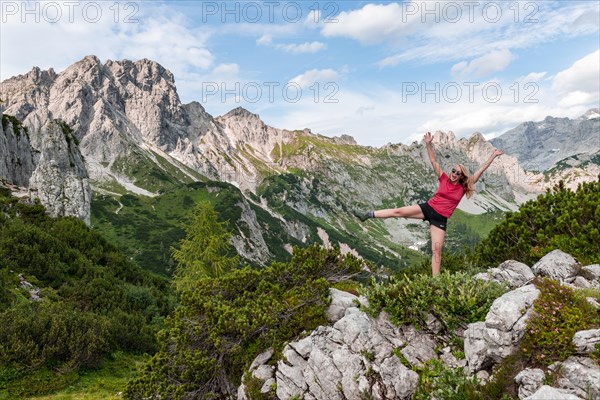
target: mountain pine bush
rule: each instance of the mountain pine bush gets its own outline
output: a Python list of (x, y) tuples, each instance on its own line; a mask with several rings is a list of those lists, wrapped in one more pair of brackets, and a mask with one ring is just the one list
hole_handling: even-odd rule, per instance
[[(31, 379), (36, 376), (62, 378), (54, 374), (47, 374), (42, 371), (57, 371), (75, 373), (81, 369), (98, 367), (108, 355), (115, 351), (152, 352), (156, 350), (156, 333), (162, 326), (162, 319), (173, 309), (176, 297), (167, 280), (150, 274), (128, 260), (113, 246), (83, 222), (75, 218), (50, 218), (40, 204), (23, 204), (5, 194), (0, 196), (0, 322), (0, 378), (0, 397), (8, 390), (8, 397), (18, 396), (9, 388), (25, 388), (35, 386)], [(23, 279), (39, 289), (41, 301), (33, 301)], [(43, 387), (57, 389), (54, 383), (46, 382), (28, 395), (44, 394)]]
[(551, 191), (549, 190), (535, 199), (524, 203), (517, 212), (506, 214), (505, 218), (478, 246), (475, 251), (475, 259), (478, 264), (494, 267), (505, 260), (512, 259), (531, 265), (553, 249), (560, 249), (570, 254), (584, 264), (600, 263), (600, 177), (598, 181), (580, 184), (575, 192), (567, 189), (562, 181)]
[(166, 322), (167, 328), (159, 334), (160, 351), (142, 368), (140, 376), (129, 383), (123, 397), (128, 399), (151, 398), (159, 397), (172, 399), (193, 398), (212, 399), (234, 394), (241, 381), (243, 370), (248, 367), (256, 355), (270, 347), (280, 351), (283, 343), (298, 336), (301, 332), (309, 331), (326, 322), (325, 311), (329, 302), (329, 288), (332, 284), (352, 278), (361, 272), (362, 261), (351, 255), (341, 255), (338, 248), (328, 250), (315, 245), (304, 249), (295, 249), (292, 259), (289, 263), (275, 263), (261, 270), (246, 268), (234, 270), (217, 278), (199, 277), (192, 290), (183, 291), (180, 304)]

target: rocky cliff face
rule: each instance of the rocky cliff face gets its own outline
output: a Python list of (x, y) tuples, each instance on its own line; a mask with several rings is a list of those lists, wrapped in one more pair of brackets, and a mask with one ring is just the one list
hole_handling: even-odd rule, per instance
[(28, 186), (28, 181), (34, 169), (34, 160), (36, 155), (31, 146), (29, 138), (29, 131), (16, 118), (6, 115), (0, 113), (0, 117), (2, 120), (2, 130), (0, 130), (0, 177), (17, 186)]
[(531, 170), (544, 171), (551, 167), (559, 161), (578, 154), (586, 154), (590, 155), (600, 151), (600, 109), (592, 109), (577, 119), (546, 117), (543, 121), (537, 122), (529, 121), (521, 124), (515, 128), (490, 141), (492, 145), (503, 149), (509, 154), (515, 156), (526, 169)]
[(37, 131), (30, 135), (31, 130), (23, 126), (20, 121), (13, 116), (2, 114), (3, 128), (0, 132), (0, 177), (9, 184), (17, 187), (28, 188), (29, 198), (40, 200), (52, 216), (74, 216), (83, 220), (89, 224), (90, 220), (91, 189), (85, 164), (77, 145), (77, 140), (70, 129), (64, 122), (57, 120), (49, 120)]
[(85, 164), (77, 146), (77, 140), (64, 122), (58, 121), (50, 121), (42, 129), (39, 158), (36, 167), (31, 176), (28, 187), (32, 198), (38, 198), (52, 216), (75, 216), (90, 224), (91, 189)]

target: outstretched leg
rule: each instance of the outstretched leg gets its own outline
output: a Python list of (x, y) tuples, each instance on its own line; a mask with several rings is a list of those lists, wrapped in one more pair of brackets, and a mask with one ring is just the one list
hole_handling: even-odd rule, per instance
[(444, 230), (433, 225), (431, 225), (430, 228), (432, 247), (432, 274), (435, 276), (440, 274), (441, 263), (442, 255), (442, 250), (446, 232)]
[(406, 218), (424, 219), (424, 215), (419, 205), (415, 205), (398, 208), (390, 209), (386, 209), (374, 211), (374, 218), (397, 218), (401, 217)]

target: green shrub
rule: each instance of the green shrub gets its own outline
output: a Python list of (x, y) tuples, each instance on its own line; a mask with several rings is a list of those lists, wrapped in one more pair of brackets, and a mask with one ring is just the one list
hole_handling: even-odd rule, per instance
[[(95, 231), (76, 218), (50, 218), (42, 206), (17, 203), (11, 198), (1, 198), (0, 203), (0, 214), (5, 216), (0, 221), (0, 325), (0, 369), (7, 370), (25, 371), (30, 375), (48, 368), (75, 372), (83, 368), (96, 368), (107, 355), (116, 350), (151, 352), (156, 350), (156, 333), (162, 326), (162, 318), (173, 308), (176, 297), (167, 280), (150, 274), (128, 260)], [(42, 302), (31, 302), (29, 290), (19, 287), (20, 275), (40, 290)]]
[(253, 376), (248, 372), (244, 377), (244, 381), (246, 396), (251, 400), (277, 400), (278, 398), (275, 392), (276, 387), (271, 387), (271, 390), (267, 393), (262, 393), (261, 390), (265, 382)]
[(241, 381), (242, 373), (258, 353), (270, 347), (279, 348), (287, 341), (326, 322), (325, 310), (329, 302), (329, 287), (333, 283), (350, 278), (361, 272), (362, 261), (351, 255), (341, 256), (338, 248), (327, 250), (316, 246), (301, 250), (296, 248), (290, 263), (275, 263), (262, 270), (246, 268), (233, 271), (219, 278), (201, 278), (196, 282), (194, 291), (183, 291), (180, 307), (166, 321), (167, 329), (159, 334), (160, 351), (143, 367), (140, 377), (129, 383), (124, 397), (132, 399), (158, 395), (162, 397), (175, 399), (192, 397), (209, 399), (233, 393)]
[(562, 285), (557, 281), (546, 278), (542, 279), (537, 278), (535, 284), (541, 291), (533, 306), (533, 313), (528, 321), (526, 332), (520, 344), (523, 353), (530, 357), (532, 363), (541, 366), (564, 360), (575, 352), (572, 338), (577, 331), (589, 329), (597, 327), (600, 321), (600, 313), (591, 306), (585, 299), (570, 288)]
[(428, 400), (434, 398), (438, 399), (467, 400), (471, 400), (480, 399), (478, 392), (478, 383), (476, 378), (468, 378), (461, 368), (454, 369), (446, 367), (440, 360), (433, 359), (426, 363), (425, 366), (419, 369), (419, 385), (412, 398), (414, 400)]
[(496, 365), (492, 373), (492, 378), (486, 384), (479, 388), (479, 397), (476, 399), (487, 400), (505, 400), (518, 399), (517, 392), (518, 388), (514, 379), (518, 373), (527, 367), (527, 357), (518, 349), (503, 360), (500, 364)]
[(518, 212), (505, 214), (505, 220), (492, 230), (488, 236), (476, 247), (475, 258), (478, 264), (494, 267), (505, 260), (512, 259), (531, 265), (549, 252), (558, 248), (572, 255), (584, 264), (600, 263), (600, 176), (598, 181), (580, 184), (575, 192), (566, 189), (562, 181), (551, 191), (521, 205)]
[(369, 311), (374, 316), (384, 309), (389, 315), (393, 322), (399, 325), (404, 324), (411, 324), (426, 329), (427, 314), (430, 313), (441, 321), (447, 330), (451, 330), (463, 324), (479, 321), (484, 319), (493, 301), (506, 291), (505, 287), (496, 283), (476, 280), (468, 273), (460, 272), (453, 274), (445, 271), (438, 276), (433, 276), (426, 274), (390, 278), (389, 282), (377, 283), (374, 279), (366, 290), (366, 295), (369, 301)]
[(77, 370), (82, 367), (95, 367), (99, 365), (105, 355), (109, 352), (111, 339), (109, 329), (109, 322), (107, 318), (88, 313), (82, 313), (66, 304), (43, 301), (36, 303), (20, 305), (9, 309), (0, 314), (0, 318), (3, 322), (0, 326), (0, 366), (8, 366), (13, 365), (21, 368), (34, 369), (49, 363), (61, 365), (67, 369)]

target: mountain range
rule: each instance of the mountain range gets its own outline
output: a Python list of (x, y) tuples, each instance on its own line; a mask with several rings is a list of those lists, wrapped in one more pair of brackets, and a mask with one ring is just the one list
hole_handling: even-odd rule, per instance
[[(422, 257), (417, 251), (427, 242), (427, 226), (419, 221), (379, 220), (361, 224), (350, 215), (352, 207), (395, 207), (427, 200), (436, 190), (436, 180), (423, 143), (391, 144), (378, 148), (358, 145), (350, 136), (326, 137), (305, 128), (290, 130), (267, 126), (258, 115), (240, 107), (214, 118), (197, 102), (181, 103), (172, 73), (152, 60), (101, 62), (96, 56), (88, 56), (59, 73), (37, 69), (0, 82), (0, 110), (4, 127), (0, 133), (0, 176), (5, 183), (25, 188), (31, 197), (37, 197), (53, 214), (79, 216), (127, 247), (128, 253), (158, 272), (169, 272), (168, 247), (183, 236), (181, 226), (192, 202), (204, 199), (221, 206), (221, 217), (230, 223), (235, 250), (250, 262), (259, 265), (290, 253), (292, 246), (314, 242), (339, 243), (344, 251), (352, 251), (395, 269)], [(548, 117), (540, 122), (525, 122), (489, 142), (478, 132), (460, 140), (451, 130), (434, 133), (434, 147), (444, 169), (461, 162), (474, 171), (497, 147), (506, 150), (477, 184), (477, 194), (470, 200), (463, 199), (454, 218), (458, 232), (455, 246), (459, 247), (489, 231), (500, 212), (515, 209), (561, 179), (571, 188), (600, 174), (600, 110), (594, 109), (576, 119)]]

